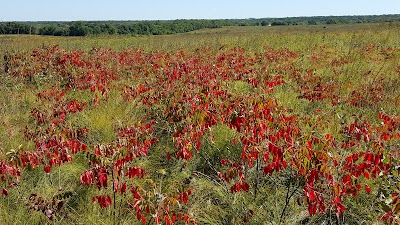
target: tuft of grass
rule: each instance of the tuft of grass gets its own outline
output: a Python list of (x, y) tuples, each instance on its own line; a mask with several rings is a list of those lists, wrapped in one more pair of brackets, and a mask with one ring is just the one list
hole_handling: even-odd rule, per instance
[(277, 99), (279, 105), (281, 105), (290, 111), (294, 114), (299, 114), (305, 112), (306, 110), (305, 108), (307, 104), (307, 100), (299, 98), (299, 93), (297, 93), (291, 88), (290, 84), (284, 84), (278, 86), (274, 88), (274, 91), (270, 94), (273, 98)]
[(250, 93), (254, 91), (252, 85), (246, 82), (238, 80), (239, 81), (227, 81), (226, 83), (226, 87), (230, 94), (231, 93), (233, 95), (241, 95)]
[(91, 105), (90, 100), (88, 105), (88, 109), (80, 113), (73, 115), (69, 121), (71, 123), (80, 127), (87, 127), (89, 130), (89, 135), (88, 140), (90, 144), (97, 143), (108, 143), (112, 141), (116, 138), (115, 130), (125, 125), (133, 125), (138, 113), (137, 106), (133, 103), (127, 103), (122, 100), (120, 93), (116, 91), (111, 91), (109, 98), (99, 97), (99, 106), (95, 107)]
[(34, 91), (27, 88), (16, 80), (11, 79), (5, 75), (0, 82), (0, 89), (2, 94), (0, 96), (0, 127), (1, 125), (0, 134), (0, 159), (5, 156), (3, 155), (12, 149), (18, 149), (21, 145), (25, 148), (30, 148), (32, 143), (25, 143), (24, 136), (24, 129), (30, 118), (30, 111), (35, 104), (36, 97)]

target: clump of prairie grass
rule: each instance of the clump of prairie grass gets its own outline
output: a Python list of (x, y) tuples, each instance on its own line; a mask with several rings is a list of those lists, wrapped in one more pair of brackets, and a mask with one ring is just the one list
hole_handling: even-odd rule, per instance
[(82, 98), (86, 98), (88, 103), (88, 110), (85, 111), (72, 116), (69, 122), (74, 124), (79, 127), (85, 127), (90, 130), (88, 140), (91, 143), (108, 143), (112, 141), (116, 138), (115, 130), (120, 127), (134, 125), (141, 112), (135, 102), (128, 103), (123, 101), (120, 92), (112, 90), (108, 97), (102, 97), (100, 94), (98, 107), (92, 104), (92, 94), (86, 93), (77, 94)]

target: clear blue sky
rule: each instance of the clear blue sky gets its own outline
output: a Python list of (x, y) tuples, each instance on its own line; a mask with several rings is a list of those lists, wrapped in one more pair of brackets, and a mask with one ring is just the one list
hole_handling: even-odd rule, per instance
[(141, 0), (139, 1), (131, 0), (32, 0), (0, 0), (0, 21), (64, 21), (87, 20), (158, 20), (181, 19), (222, 19), (245, 18), (283, 17), (306, 16), (354, 15), (400, 14), (400, 0), (285, 0), (274, 1), (264, 0), (198, 0), (194, 1), (186, 0)]

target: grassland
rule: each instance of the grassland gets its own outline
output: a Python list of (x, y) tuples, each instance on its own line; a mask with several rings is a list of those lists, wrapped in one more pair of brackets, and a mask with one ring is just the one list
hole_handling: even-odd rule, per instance
[[(275, 100), (289, 115), (299, 117), (299, 126), (302, 132), (320, 137), (330, 134), (337, 134), (338, 141), (345, 138), (339, 130), (357, 120), (366, 120), (378, 127), (381, 122), (378, 118), (381, 112), (396, 117), (400, 116), (400, 24), (363, 24), (359, 25), (261, 27), (226, 27), (218, 29), (209, 29), (174, 35), (146, 36), (51, 37), (22, 35), (0, 36), (0, 55), (25, 53), (29, 55), (34, 49), (57, 45), (65, 51), (81, 50), (88, 52), (99, 48), (119, 52), (131, 49), (141, 49), (147, 54), (175, 55), (182, 51), (187, 55), (207, 53), (204, 60), (225, 54), (233, 54), (230, 49), (241, 48), (248, 57), (283, 50), (298, 54), (292, 61), (285, 58), (266, 65), (271, 67), (267, 75), (284, 77), (285, 83), (277, 86), (265, 96)], [(259, 177), (258, 168), (250, 167), (245, 172), (252, 185), (251, 191), (232, 193), (228, 191), (232, 183), (223, 183), (214, 170), (223, 169), (219, 164), (220, 159), (227, 157), (234, 161), (240, 159), (241, 147), (231, 143), (233, 139), (241, 139), (238, 131), (221, 122), (207, 129), (203, 136), (200, 154), (193, 150), (193, 158), (187, 161), (181, 159), (171, 162), (165, 160), (165, 152), (174, 152), (177, 147), (167, 130), (172, 127), (160, 112), (156, 131), (158, 142), (153, 145), (147, 158), (135, 160), (135, 163), (149, 171), (151, 179), (162, 194), (176, 192), (190, 178), (189, 186), (192, 192), (187, 203), (178, 208), (184, 210), (200, 224), (353, 224), (385, 223), (378, 219), (387, 211), (379, 202), (381, 191), (391, 185), (398, 185), (398, 175), (390, 178), (395, 181), (384, 181), (385, 176), (374, 179), (360, 177), (361, 183), (369, 186), (373, 190), (368, 194), (363, 188), (356, 198), (343, 197), (342, 202), (347, 208), (340, 217), (336, 217), (336, 212), (329, 210), (325, 213), (319, 212), (311, 216), (307, 207), (307, 199), (294, 169), (289, 168)], [(88, 168), (85, 152), (74, 155), (74, 162), (64, 164), (48, 175), (43, 172), (43, 165), (35, 169), (24, 168), (18, 185), (9, 190), (9, 197), (0, 196), (0, 217), (3, 224), (114, 224), (142, 224), (136, 218), (136, 213), (132, 208), (124, 207), (124, 200), (133, 197), (124, 195), (116, 196), (117, 207), (101, 208), (91, 200), (98, 193), (105, 194), (110, 189), (98, 191), (95, 187), (89, 188), (81, 184), (79, 177)], [(111, 81), (108, 96), (100, 99), (99, 107), (91, 107), (92, 97), (91, 91), (69, 91), (66, 96), (88, 103), (86, 110), (67, 117), (66, 124), (88, 128), (89, 132), (84, 141), (90, 150), (99, 143), (110, 143), (115, 139), (117, 127), (134, 125), (150, 109), (134, 101), (125, 101), (121, 96), (126, 85), (136, 86), (141, 83), (146, 84), (146, 79), (138, 74)], [(24, 137), (24, 130), (34, 124), (31, 114), (32, 109), (45, 107), (37, 97), (38, 92), (60, 86), (61, 81), (51, 78), (34, 78), (36, 82), (28, 83), (21, 77), (14, 77), (2, 70), (0, 74), (0, 160), (9, 160), (13, 152), (31, 151), (36, 145)], [(58, 216), (51, 222), (41, 212), (29, 209), (29, 197), (32, 192), (50, 199), (59, 192), (59, 183), (66, 190), (73, 193)], [(220, 86), (234, 97), (252, 96), (262, 92), (248, 82), (228, 80)], [(315, 74), (321, 84), (327, 84), (327, 97), (320, 99), (307, 99), (305, 89), (319, 85), (308, 80), (295, 80), (294, 72)], [(366, 142), (348, 152), (335, 152), (330, 154), (343, 155), (343, 160), (352, 153), (373, 148)], [(400, 151), (398, 139), (394, 138), (385, 146), (392, 151)], [(167, 107), (161, 104), (149, 107), (154, 111), (162, 111)], [(145, 187), (147, 180), (137, 180), (137, 185)], [(397, 166), (398, 158), (393, 153), (393, 168)], [(332, 93), (338, 96), (343, 103), (331, 104), (337, 98)], [(201, 121), (201, 114), (194, 114), (192, 119)], [(298, 139), (303, 145), (308, 142), (304, 139)], [(150, 75), (150, 81), (158, 78)], [(119, 218), (114, 220), (115, 210)], [(293, 197), (288, 198), (288, 193), (293, 193)], [(4, 63), (6, 59), (2, 57), (0, 63)], [(360, 98), (352, 99), (358, 93)], [(148, 219), (149, 224), (155, 222)]]

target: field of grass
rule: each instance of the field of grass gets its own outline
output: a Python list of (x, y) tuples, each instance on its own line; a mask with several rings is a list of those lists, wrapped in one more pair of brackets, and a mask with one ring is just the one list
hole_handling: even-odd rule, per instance
[(11, 224), (285, 224), (398, 224), (400, 209), (399, 155), (400, 149), (400, 24), (361, 24), (357, 25), (260, 27), (229, 27), (196, 31), (185, 34), (150, 36), (47, 37), (43, 36), (15, 35), (0, 36), (0, 78), (0, 223)]

